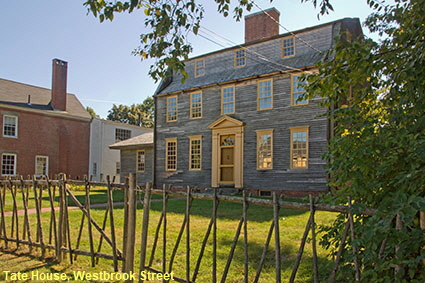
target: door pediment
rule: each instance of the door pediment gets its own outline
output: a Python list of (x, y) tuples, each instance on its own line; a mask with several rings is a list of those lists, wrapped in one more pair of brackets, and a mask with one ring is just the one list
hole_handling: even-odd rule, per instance
[(241, 121), (226, 115), (224, 115), (218, 119), (214, 122), (209, 125), (208, 127), (211, 129), (220, 129), (224, 128), (241, 127), (245, 125), (245, 123)]

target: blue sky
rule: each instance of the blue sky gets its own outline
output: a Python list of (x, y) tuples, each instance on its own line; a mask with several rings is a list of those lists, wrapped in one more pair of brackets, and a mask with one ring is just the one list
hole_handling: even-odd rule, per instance
[[(51, 88), (51, 62), (54, 57), (68, 62), (68, 92), (76, 94), (84, 106), (91, 106), (100, 116), (105, 118), (113, 103), (124, 104), (140, 103), (148, 96), (152, 96), (157, 86), (147, 74), (152, 61), (141, 62), (140, 58), (134, 56), (130, 53), (139, 45), (139, 34), (145, 30), (143, 10), (130, 14), (117, 15), (113, 22), (101, 23), (91, 15), (83, 5), (84, 1), (54, 0), (15, 0), (11, 1), (2, 1), (0, 12), (0, 78), (11, 80), (47, 88)], [(310, 2), (301, 4), (301, 0), (275, 0), (271, 3), (265, 0), (256, 0), (257, 4), (264, 9), (274, 7), (280, 11), (280, 23), (286, 28), (292, 31), (346, 17), (359, 17), (362, 23), (371, 11), (364, 0), (332, 0), (335, 12), (317, 19), (317, 11)], [(225, 18), (216, 12), (217, 8), (213, 1), (199, 0), (205, 10), (205, 17), (202, 23), (204, 27), (238, 44), (244, 41), (244, 22), (237, 22), (231, 17)], [(193, 56), (221, 49), (221, 47), (199, 36), (190, 35), (189, 39), (194, 48)], [(287, 33), (282, 27), (279, 33)], [(251, 12), (259, 11), (255, 6)], [(371, 36), (366, 29), (364, 34)], [(228, 47), (232, 45), (220, 42)]]

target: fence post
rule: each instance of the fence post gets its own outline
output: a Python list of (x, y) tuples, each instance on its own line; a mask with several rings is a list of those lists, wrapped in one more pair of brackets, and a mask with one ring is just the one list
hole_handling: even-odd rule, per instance
[(61, 248), (62, 248), (63, 242), (65, 238), (66, 240), (66, 227), (64, 223), (65, 208), (66, 210), (65, 204), (65, 199), (66, 195), (65, 190), (65, 178), (64, 174), (60, 174), (59, 187), (59, 199), (60, 203), (59, 216), (58, 231), (56, 247), (56, 259), (59, 263), (62, 262), (63, 256)]
[[(127, 210), (124, 229), (128, 231), (126, 234), (127, 238), (124, 242), (124, 251), (123, 258), (124, 256), (123, 271), (124, 273), (128, 273), (134, 270), (134, 265), (135, 238), (136, 212), (137, 205), (136, 190), (136, 173), (129, 173), (129, 183), (127, 197), (125, 200), (125, 206), (127, 206)], [(132, 280), (128, 280), (127, 282), (132, 282)]]
[[(147, 243), (148, 230), (149, 222), (150, 200), (151, 196), (151, 183), (147, 183), (144, 198), (143, 212), (142, 233), (141, 247), (140, 258), (140, 272), (141, 272), (146, 269), (145, 268), (146, 259)], [(139, 275), (139, 282), (143, 282), (144, 280), (143, 281)]]

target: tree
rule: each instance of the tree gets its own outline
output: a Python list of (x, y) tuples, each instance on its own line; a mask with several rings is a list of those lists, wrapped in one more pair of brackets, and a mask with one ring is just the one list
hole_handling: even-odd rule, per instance
[[(320, 65), (318, 73), (309, 77), (307, 90), (310, 97), (317, 95), (323, 97), (323, 105), (330, 109), (326, 115), (335, 122), (335, 137), (331, 141), (327, 155), (329, 172), (331, 176), (330, 185), (333, 189), (334, 202), (346, 204), (348, 195), (355, 201), (354, 211), (366, 206), (377, 208), (377, 213), (373, 217), (356, 216), (356, 240), (352, 243), (357, 249), (362, 270), (362, 282), (425, 282), (425, 269), (422, 261), (425, 257), (425, 240), (423, 227), (419, 226), (420, 214), (423, 220), (425, 209), (425, 41), (423, 33), (425, 22), (425, 4), (419, 0), (396, 0), (393, 5), (367, 0), (374, 12), (368, 18), (365, 24), (371, 31), (386, 36), (379, 44), (370, 39), (360, 38), (352, 42), (342, 41), (338, 43), (330, 61)], [(328, 247), (340, 245), (340, 236), (345, 216), (341, 215), (334, 225), (323, 229), (327, 233), (323, 240), (323, 244)], [(352, 265), (354, 260), (351, 250), (347, 248), (347, 252), (343, 257), (346, 263), (340, 273), (341, 278), (354, 278)]]
[(88, 106), (87, 105), (86, 110), (90, 115), (92, 118), (100, 118), (100, 116), (95, 113), (94, 109)]
[(107, 120), (115, 121), (129, 124), (152, 128), (154, 123), (154, 101), (152, 97), (149, 97), (144, 100), (142, 104), (132, 104), (131, 106), (121, 105), (123, 104), (118, 105), (114, 104), (112, 108), (108, 112)]

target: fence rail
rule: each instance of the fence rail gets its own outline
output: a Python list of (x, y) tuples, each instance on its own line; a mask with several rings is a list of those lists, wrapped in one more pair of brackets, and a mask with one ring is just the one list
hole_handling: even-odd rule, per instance
[[(248, 282), (253, 277), (253, 282), (259, 282), (269, 249), (274, 245), (275, 282), (282, 282), (281, 242), (279, 212), (281, 208), (309, 211), (309, 216), (300, 243), (289, 281), (294, 283), (309, 234), (311, 235), (314, 281), (319, 282), (319, 272), (316, 245), (317, 239), (315, 216), (316, 211), (347, 213), (346, 228), (341, 236), (342, 241), (328, 281), (334, 283), (345, 242), (350, 231), (350, 240), (355, 238), (353, 216), (350, 211), (351, 200), (348, 206), (327, 205), (319, 203), (311, 196), (309, 203), (291, 202), (280, 199), (275, 191), (272, 199), (260, 199), (249, 196), (245, 190), (241, 196), (234, 196), (219, 194), (217, 189), (213, 189), (211, 193), (201, 193), (187, 187), (185, 191), (177, 191), (164, 185), (162, 189), (153, 189), (149, 183), (144, 189), (136, 186), (135, 174), (130, 174), (128, 184), (116, 184), (108, 178), (106, 183), (92, 182), (88, 180), (67, 180), (64, 175), (58, 180), (22, 180), (0, 180), (0, 241), (7, 248), (12, 241), (18, 246), (24, 245), (41, 250), (43, 258), (48, 250), (54, 251), (56, 259), (59, 263), (68, 257), (70, 264), (80, 256), (87, 256), (91, 258), (91, 265), (95, 266), (101, 258), (113, 261), (114, 271), (129, 272), (134, 271), (135, 256), (139, 257), (139, 272), (148, 271), (166, 275), (174, 271), (173, 267), (179, 247), (184, 244), (185, 269), (184, 276), (172, 278), (178, 282), (197, 282), (201, 265), (206, 256), (207, 244), (211, 242), (211, 282), (226, 282), (230, 271), (239, 240), (243, 235), (243, 281)], [(242, 203), (240, 217), (222, 273), (218, 275), (217, 262), (217, 252), (219, 245), (217, 238), (217, 211), (223, 202)], [(260, 258), (249, 258), (248, 211), (252, 206), (265, 206), (273, 208), (272, 220), (270, 224)], [(191, 210), (194, 199), (213, 201), (211, 215), (203, 238), (195, 239), (191, 234)], [(170, 196), (185, 200), (185, 209), (183, 219), (175, 239), (170, 238), (167, 233), (168, 227), (167, 222)], [(124, 232), (122, 237), (123, 249), (118, 249), (113, 190), (124, 190)], [(107, 190), (107, 201), (103, 204), (104, 212), (102, 222), (97, 222), (92, 215), (94, 205), (90, 203), (90, 194), (93, 186), (105, 186)], [(150, 215), (152, 198), (154, 194), (161, 196), (162, 210), (157, 223), (153, 223)], [(81, 211), (81, 220), (76, 233), (70, 229), (69, 212), (72, 208)], [(143, 217), (137, 222), (137, 193), (144, 193), (143, 206)], [(192, 256), (197, 261), (191, 262), (192, 246), (195, 240), (201, 244), (198, 254)], [(83, 196), (78, 196), (70, 189), (70, 185), (84, 186)], [(141, 224), (141, 245), (136, 247), (136, 226)], [(353, 250), (355, 261), (356, 281), (360, 281), (361, 276), (356, 257), (357, 251)], [(254, 262), (256, 266), (255, 277), (249, 273), (248, 264)], [(36, 225), (30, 222), (30, 214), (35, 211), (29, 206), (35, 206)], [(84, 236), (90, 247), (86, 250), (80, 247)], [(370, 216), (376, 211), (366, 208), (361, 213)], [(110, 252), (102, 252), (105, 243)], [(160, 262), (161, 268), (155, 267), (153, 262)], [(149, 241), (153, 244), (148, 245), (149, 234), (154, 235)], [(94, 238), (99, 236), (96, 247)], [(158, 251), (158, 246), (162, 246), (162, 252)], [(49, 205), (43, 205), (46, 198)], [(6, 198), (9, 208), (6, 212)], [(47, 221), (49, 227), (43, 227)], [(140, 254), (135, 253), (140, 247)], [(22, 201), (22, 205), (18, 205), (18, 201)], [(75, 203), (71, 207), (69, 201)], [(76, 239), (70, 235), (78, 235)], [(139, 282), (143, 282), (141, 276)]]

